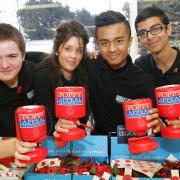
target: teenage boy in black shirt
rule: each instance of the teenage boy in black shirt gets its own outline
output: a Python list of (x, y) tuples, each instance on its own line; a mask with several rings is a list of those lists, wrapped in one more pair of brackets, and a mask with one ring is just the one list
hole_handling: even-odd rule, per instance
[[(29, 105), (34, 103), (34, 97), (33, 99), (34, 94), (32, 86), (33, 69), (34, 65), (33, 63), (28, 61), (24, 61), (25, 57), (25, 42), (22, 34), (14, 27), (9, 24), (4, 23), (0, 23), (0, 137), (16, 137), (15, 114), (15, 110), (20, 106)], [(8, 157), (14, 154), (16, 146), (16, 138), (5, 140), (0, 140), (0, 158)]]
[[(133, 64), (131, 58), (128, 54), (128, 49), (130, 46), (132, 41), (130, 28), (129, 23), (121, 13), (113, 11), (106, 11), (95, 17), (96, 33), (97, 44), (98, 44), (100, 51), (100, 56), (95, 60), (91, 60), (88, 62), (87, 71), (89, 79), (89, 98), (91, 106), (95, 121), (95, 129), (91, 134), (106, 135), (112, 131), (116, 131), (117, 125), (124, 124), (122, 108), (122, 104), (125, 100), (129, 99), (133, 99), (149, 97), (153, 97), (153, 90), (154, 86), (150, 76)], [(158, 116), (157, 109), (150, 109), (150, 115), (146, 118), (153, 121), (148, 123), (148, 126), (154, 128), (154, 132), (159, 132), (161, 127)], [(59, 120), (55, 127), (56, 131), (62, 131), (67, 132), (69, 127), (70, 128), (75, 126), (72, 122), (64, 120)]]
[[(156, 87), (165, 85), (174, 84), (180, 84), (180, 53), (179, 48), (171, 47), (170, 43), (168, 39), (172, 32), (172, 27), (167, 16), (162, 9), (155, 7), (148, 7), (138, 14), (135, 21), (135, 25), (137, 33), (138, 38), (140, 42), (150, 53), (144, 56), (140, 56), (135, 62), (136, 66), (137, 65), (150, 74), (154, 82)], [(180, 120), (175, 121), (171, 121), (167, 123), (173, 125), (178, 128), (180, 128)]]

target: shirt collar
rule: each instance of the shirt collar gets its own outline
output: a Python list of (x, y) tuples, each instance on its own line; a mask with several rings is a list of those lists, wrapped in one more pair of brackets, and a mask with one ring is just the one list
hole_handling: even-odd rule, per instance
[(132, 59), (128, 54), (127, 59), (127, 63), (122, 67), (118, 69), (114, 69), (109, 66), (103, 58), (101, 60), (101, 70), (103, 71), (107, 71), (112, 74), (118, 77), (119, 77), (123, 78), (128, 79), (129, 76), (130, 78), (130, 74), (134, 73), (134, 65), (132, 61)]

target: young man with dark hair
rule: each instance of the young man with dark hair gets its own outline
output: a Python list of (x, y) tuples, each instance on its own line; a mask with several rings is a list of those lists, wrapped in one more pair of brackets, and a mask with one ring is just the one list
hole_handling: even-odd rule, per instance
[[(93, 134), (107, 134), (111, 131), (116, 131), (118, 125), (124, 124), (122, 106), (123, 102), (128, 99), (134, 99), (148, 97), (153, 97), (153, 84), (150, 77), (145, 73), (135, 66), (133, 64), (131, 58), (128, 54), (128, 50), (131, 45), (132, 40), (131, 35), (131, 31), (129, 23), (124, 16), (120, 12), (110, 11), (102, 12), (102, 13), (95, 17), (95, 24), (96, 28), (95, 31), (97, 43), (100, 51), (100, 55), (97, 60), (90, 63), (88, 68), (89, 76), (89, 82), (90, 100), (95, 120), (95, 129)], [(155, 119), (154, 123), (158, 123)]]
[(8, 139), (5, 137), (16, 137), (15, 111), (18, 107), (26, 105), (30, 105), (34, 103), (34, 93), (32, 85), (34, 63), (25, 60), (25, 49), (26, 49), (24, 37), (18, 29), (9, 24), (4, 23), (0, 23), (0, 139), (6, 139), (4, 140), (0, 140), (0, 158), (4, 158), (6, 157), (13, 156), (16, 149), (16, 144), (18, 144), (16, 138)]
[[(88, 60), (87, 70), (89, 83), (89, 98), (91, 106), (95, 121), (95, 129), (92, 134), (102, 135), (106, 135), (110, 132), (116, 132), (117, 128), (117, 125), (124, 125), (122, 106), (123, 102), (128, 99), (135, 99), (148, 97), (152, 97), (154, 88), (153, 83), (150, 76), (142, 71), (142, 70), (133, 64), (131, 58), (128, 54), (128, 49), (130, 46), (132, 41), (130, 28), (129, 23), (125, 18), (120, 12), (110, 11), (103, 12), (95, 17), (95, 21), (96, 29), (95, 31), (96, 35), (97, 43), (99, 47), (100, 53), (96, 60)], [(150, 115), (146, 118), (151, 121), (148, 124), (149, 127), (153, 127), (155, 132), (160, 132), (160, 125), (157, 110), (156, 108), (150, 110)], [(57, 131), (62, 131), (62, 129), (66, 129), (70, 128), (75, 125), (71, 124), (67, 125), (68, 121), (63, 120), (59, 122), (59, 127), (56, 128)]]
[[(169, 36), (171, 35), (172, 31), (172, 27), (167, 16), (161, 8), (155, 7), (148, 7), (138, 14), (135, 21), (135, 26), (137, 34), (139, 41), (150, 53), (146, 55), (140, 57), (136, 59), (135, 64), (142, 68), (145, 71), (150, 74), (153, 79), (156, 87), (165, 85), (176, 84), (180, 84), (180, 53), (179, 49), (175, 47), (171, 47), (169, 40)], [(178, 121), (172, 121), (168, 123), (180, 128), (180, 121), (176, 120)]]

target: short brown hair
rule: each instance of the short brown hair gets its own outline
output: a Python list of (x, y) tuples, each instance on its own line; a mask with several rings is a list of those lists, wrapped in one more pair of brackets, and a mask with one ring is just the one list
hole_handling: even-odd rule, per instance
[(20, 50), (22, 53), (23, 54), (25, 53), (26, 49), (25, 41), (23, 36), (21, 32), (13, 26), (9, 24), (4, 23), (0, 23), (0, 41), (7, 40), (11, 40), (15, 42), (18, 46)]

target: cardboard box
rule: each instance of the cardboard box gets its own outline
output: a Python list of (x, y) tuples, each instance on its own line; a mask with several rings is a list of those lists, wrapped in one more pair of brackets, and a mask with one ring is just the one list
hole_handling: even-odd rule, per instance
[[(80, 157), (84, 160), (85, 160), (89, 157), (93, 157), (94, 162), (107, 162), (108, 158), (108, 154), (107, 147), (108, 147), (107, 142), (107, 137), (105, 136), (92, 136), (88, 135), (83, 139), (76, 141), (72, 141), (71, 144), (69, 142), (65, 147), (61, 148), (57, 147), (54, 143), (54, 138), (50, 137), (43, 142), (42, 146), (48, 148), (48, 156), (51, 157), (58, 155), (61, 156), (66, 156), (68, 152), (69, 153), (70, 153), (70, 149), (72, 146), (72, 153), (76, 156)], [(25, 173), (25, 179), (28, 180), (60, 180), (58, 179), (65, 180), (73, 180), (89, 180), (93, 178), (93, 176), (83, 175), (68, 175), (52, 174), (54, 175), (48, 174), (38, 174), (33, 172), (34, 170), (35, 165), (33, 163), (28, 169)]]
[(47, 148), (48, 150), (48, 156), (51, 157), (58, 155), (61, 156), (66, 156), (68, 152), (69, 154), (70, 152), (70, 146), (72, 146), (72, 153), (76, 156), (83, 158), (92, 157), (94, 161), (100, 161), (98, 162), (107, 161), (107, 137), (105, 136), (92, 136), (88, 135), (83, 139), (76, 141), (71, 141), (71, 145), (69, 142), (65, 147), (58, 148), (54, 143), (54, 138), (52, 137), (50, 137), (43, 142), (43, 146)]
[(71, 175), (67, 175), (51, 174), (38, 174), (33, 172), (34, 170), (35, 164), (34, 164), (30, 165), (30, 166), (25, 173), (24, 177), (25, 179), (26, 180), (71, 180)]
[[(179, 162), (180, 160), (180, 139), (168, 139), (161, 137), (157, 137), (151, 138), (158, 142), (158, 149), (153, 151), (140, 154), (131, 154), (128, 149), (128, 144), (126, 143), (122, 143), (118, 144), (118, 140), (117, 137), (111, 137), (111, 161), (117, 159), (130, 159), (141, 160), (159, 162), (163, 162), (167, 160), (167, 158), (170, 154), (174, 156)], [(112, 180), (116, 180), (116, 177), (112, 177)], [(163, 180), (160, 178), (152, 178), (157, 180), (159, 179)], [(148, 178), (140, 178), (141, 180), (144, 179), (150, 179)]]

